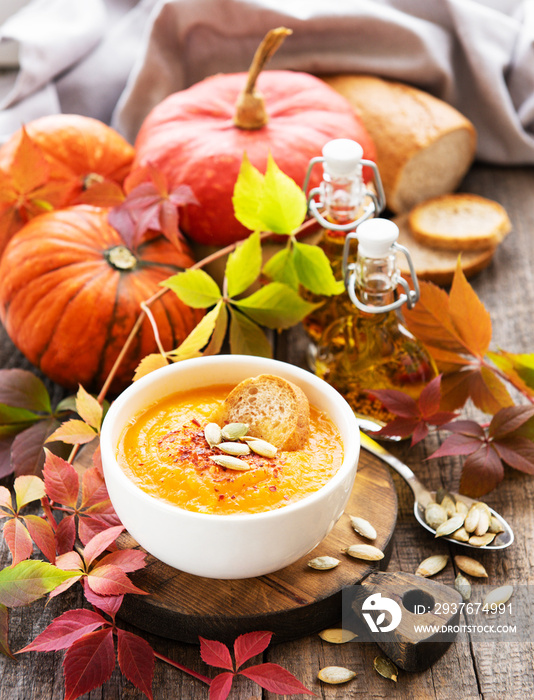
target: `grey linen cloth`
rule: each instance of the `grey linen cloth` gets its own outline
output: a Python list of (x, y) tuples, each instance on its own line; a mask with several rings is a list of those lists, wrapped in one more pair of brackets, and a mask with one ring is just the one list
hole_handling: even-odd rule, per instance
[(0, 84), (0, 138), (5, 138), (23, 123), (45, 113), (72, 112), (93, 116), (115, 127), (132, 142), (146, 114), (165, 97), (217, 72), (246, 71), (257, 45), (269, 28), (284, 25), (294, 31), (268, 65), (272, 68), (299, 70), (319, 74), (345, 72), (368, 73), (407, 82), (426, 90), (455, 106), (475, 123), (479, 136), (478, 159), (499, 164), (534, 164), (534, 0), (318, 0), (105, 0), (37, 0), (0, 26), (0, 37), (20, 42), (20, 71)]

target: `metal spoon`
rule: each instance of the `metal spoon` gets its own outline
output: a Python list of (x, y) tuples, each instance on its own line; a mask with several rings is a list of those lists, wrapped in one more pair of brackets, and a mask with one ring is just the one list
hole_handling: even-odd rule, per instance
[[(428, 504), (435, 501), (435, 493), (426, 489), (410, 468), (365, 433), (360, 432), (361, 446), (369, 452), (378, 457), (395, 470), (406, 482), (410, 487), (414, 495), (414, 515), (418, 522), (431, 533), (435, 534), (435, 530), (426, 523), (425, 516), (425, 509)], [(455, 540), (450, 537), (439, 537), (460, 545), (474, 549), (493, 550), (502, 549), (511, 545), (515, 539), (511, 528), (501, 515), (491, 508), (489, 508), (492, 514), (500, 523), (504, 530), (496, 536), (492, 543), (482, 547)], [(470, 506), (477, 501), (462, 495), (451, 493), (454, 497)], [(375, 424), (374, 430), (378, 429)], [(366, 422), (372, 425), (371, 421)], [(361, 424), (360, 427), (367, 427)]]

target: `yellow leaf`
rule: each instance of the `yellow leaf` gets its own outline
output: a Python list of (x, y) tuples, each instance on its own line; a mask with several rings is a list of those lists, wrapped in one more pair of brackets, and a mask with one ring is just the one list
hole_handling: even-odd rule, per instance
[(31, 475), (23, 475), (15, 478), (14, 487), (16, 498), (17, 508), (19, 509), (26, 504), (36, 500), (40, 500), (45, 494), (45, 489), (43, 480), (37, 476)]
[(84, 421), (98, 432), (99, 432), (102, 419), (102, 407), (95, 398), (91, 395), (80, 385), (76, 397), (76, 411)]
[(155, 370), (164, 367), (168, 365), (166, 358), (159, 353), (154, 353), (144, 357), (136, 368), (133, 380), (134, 382)]
[(46, 442), (51, 442), (57, 440), (73, 445), (78, 444), (85, 444), (97, 437), (97, 432), (86, 423), (83, 421), (74, 419), (65, 422), (47, 438)]

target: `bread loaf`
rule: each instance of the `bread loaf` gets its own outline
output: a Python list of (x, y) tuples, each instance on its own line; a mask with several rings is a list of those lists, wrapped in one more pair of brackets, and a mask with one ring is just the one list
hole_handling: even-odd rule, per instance
[[(418, 279), (434, 282), (439, 285), (449, 285), (452, 281), (459, 257), (462, 269), (467, 278), (479, 272), (489, 265), (493, 257), (496, 248), (492, 247), (475, 250), (462, 251), (453, 248), (448, 250), (435, 248), (418, 242), (414, 239), (409, 225), (408, 214), (403, 214), (392, 219), (399, 228), (399, 234), (398, 243), (408, 248), (413, 262)], [(400, 255), (397, 258), (401, 274), (405, 277), (409, 275), (410, 271), (404, 256)]]
[(278, 376), (265, 374), (241, 381), (229, 394), (223, 403), (211, 416), (211, 420), (222, 427), (229, 423), (245, 423), (249, 425), (248, 435), (263, 439), (281, 449), (288, 450), (301, 449), (307, 443), (309, 432), (309, 402), (301, 388)]
[(458, 193), (440, 196), (419, 204), (409, 213), (409, 225), (414, 238), (420, 243), (442, 249), (470, 250), (497, 246), (511, 230), (511, 224), (505, 209), (497, 202), (471, 193)]
[(418, 203), (441, 194), (452, 192), (456, 189), (474, 160), (476, 145), (476, 133), (473, 124), (449, 104), (423, 91), (402, 83), (385, 80), (374, 76), (356, 75), (337, 75), (322, 78), (332, 87), (349, 100), (361, 117), (375, 144), (377, 152), (377, 163), (385, 191), (387, 207), (395, 213), (406, 212)]

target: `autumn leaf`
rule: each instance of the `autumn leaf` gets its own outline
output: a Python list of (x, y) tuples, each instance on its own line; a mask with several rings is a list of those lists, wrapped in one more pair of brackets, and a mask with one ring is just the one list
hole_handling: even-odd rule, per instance
[(63, 663), (65, 680), (65, 700), (73, 700), (105, 683), (112, 675), (115, 665), (115, 654), (112, 629), (110, 627), (92, 632), (75, 641), (67, 650)]
[(412, 446), (424, 439), (428, 434), (430, 425), (439, 426), (452, 420), (456, 414), (440, 410), (441, 396), (441, 374), (427, 384), (417, 400), (402, 391), (396, 390), (375, 390), (371, 392), (373, 396), (379, 399), (384, 405), (388, 411), (398, 417), (391, 421), (380, 430), (374, 434), (378, 437), (399, 437), (403, 438), (412, 437)]
[(12, 556), (12, 564), (16, 565), (30, 557), (33, 551), (33, 544), (30, 536), (26, 528), (23, 523), (18, 517), (14, 517), (5, 522), (3, 530), (3, 536), (10, 551)]
[(230, 332), (229, 336), (230, 348), (233, 354), (254, 355), (272, 358), (272, 348), (270, 343), (261, 327), (248, 318), (241, 312), (230, 307)]
[(441, 406), (443, 410), (453, 411), (462, 407), (469, 397), (482, 412), (494, 414), (499, 410), (514, 403), (506, 387), (486, 357), (491, 340), (492, 329), (490, 316), (466, 279), (459, 262), (454, 275), (450, 295), (432, 283), (424, 282), (420, 283), (421, 293), (419, 301), (412, 309), (405, 309), (404, 316), (406, 326), (428, 349), (443, 376), (441, 388), (442, 396)]
[(87, 444), (97, 437), (97, 433), (92, 427), (82, 420), (74, 419), (70, 419), (64, 423), (47, 438), (47, 442), (56, 441), (61, 441), (73, 445)]
[(108, 624), (107, 620), (97, 612), (83, 609), (76, 609), (67, 611), (54, 619), (50, 625), (29, 644), (16, 653), (22, 653), (33, 651), (54, 651), (66, 649), (79, 639), (88, 633)]
[(223, 672), (214, 677), (210, 684), (209, 700), (225, 700), (229, 695), (233, 681), (234, 673), (230, 672)]
[(121, 629), (117, 629), (118, 662), (122, 673), (130, 682), (150, 699), (152, 699), (152, 693), (151, 689), (153, 680), (155, 661), (155, 656), (153, 651), (149, 644), (143, 639), (137, 635)]
[(169, 191), (166, 176), (149, 163), (144, 169), (137, 172), (135, 177), (129, 177), (129, 191), (124, 201), (112, 209), (108, 218), (111, 225), (117, 230), (128, 247), (134, 250), (140, 245), (149, 231), (159, 231), (174, 245), (179, 246), (183, 237), (179, 229), (179, 207), (198, 203), (191, 188), (183, 184)]
[(225, 268), (225, 272), (228, 288), (228, 295), (233, 298), (241, 294), (249, 288), (256, 280), (260, 274), (261, 270), (262, 260), (261, 247), (259, 233), (255, 232), (242, 242), (238, 244), (234, 251), (229, 255)]
[(74, 573), (63, 571), (50, 563), (31, 560), (25, 560), (15, 566), (6, 568), (0, 571), (0, 603), (8, 607), (17, 607), (28, 604), (42, 597), (64, 582), (73, 577)]
[(99, 434), (103, 413), (103, 409), (101, 404), (83, 388), (80, 384), (76, 397), (76, 410), (84, 422), (92, 428)]
[(44, 484), (46, 495), (53, 501), (71, 508), (75, 508), (78, 500), (79, 482), (79, 475), (70, 463), (55, 455), (48, 450), (45, 450), (46, 457), (43, 472)]
[(200, 654), (203, 661), (208, 664), (217, 667), (227, 669), (233, 671), (233, 662), (228, 647), (224, 644), (215, 640), (209, 640), (199, 636), (200, 644)]
[(263, 652), (269, 645), (272, 638), (272, 632), (261, 631), (259, 632), (252, 632), (243, 634), (237, 637), (234, 642), (234, 652), (236, 667), (238, 668), (251, 658)]
[(144, 357), (136, 368), (133, 379), (134, 382), (154, 371), (168, 365), (168, 361), (164, 356), (159, 353), (153, 353)]
[(238, 672), (252, 680), (268, 691), (282, 695), (313, 695), (295, 676), (285, 669), (277, 664), (271, 663), (265, 663), (249, 667)]

